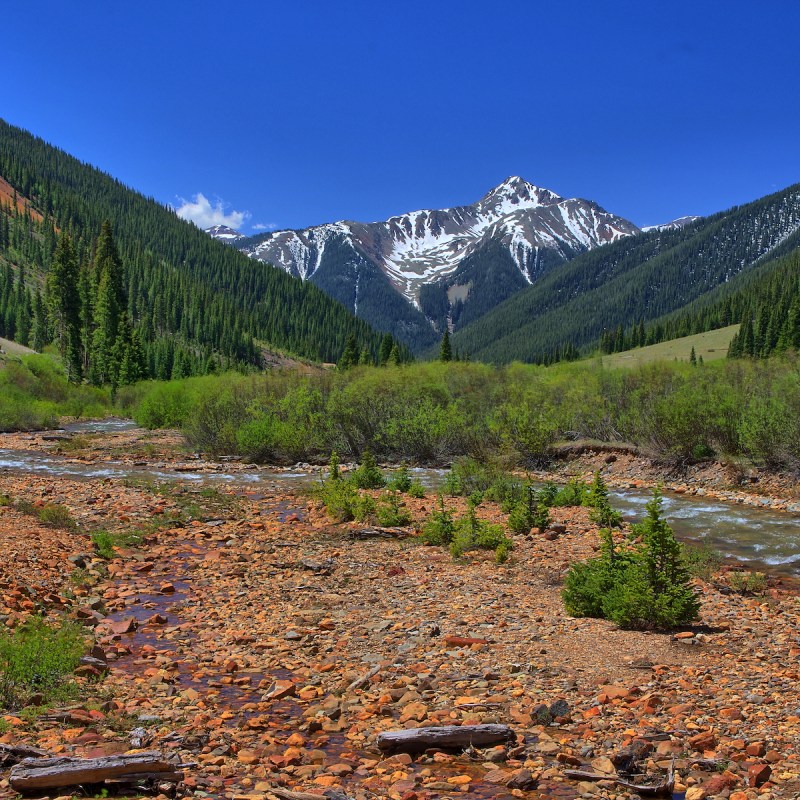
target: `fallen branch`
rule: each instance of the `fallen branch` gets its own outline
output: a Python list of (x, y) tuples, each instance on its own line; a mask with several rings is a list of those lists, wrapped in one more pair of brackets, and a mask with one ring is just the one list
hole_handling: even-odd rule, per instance
[(368, 672), (356, 679), (348, 686), (346, 691), (349, 692), (365, 688), (369, 683), (371, 678), (375, 676), (381, 669), (380, 664), (379, 664), (372, 667)]
[(582, 781), (611, 781), (621, 787), (637, 792), (642, 795), (656, 797), (671, 797), (674, 791), (674, 760), (664, 780), (657, 784), (649, 785), (636, 784), (625, 780), (614, 775), (577, 770), (565, 770), (563, 774), (569, 778)]
[(100, 783), (106, 780), (128, 778), (145, 773), (151, 774), (176, 775), (174, 765), (164, 760), (159, 752), (152, 751), (132, 754), (127, 754), (91, 759), (84, 759), (64, 757), (44, 758), (28, 758), (11, 768), (10, 783), (13, 789), (20, 792), (85, 784)]
[(419, 728), (385, 732), (378, 734), (376, 741), (378, 748), (383, 751), (420, 752), (430, 748), (454, 749), (503, 743), (515, 740), (515, 735), (508, 725), (492, 724), (447, 726)]
[(386, 528), (382, 527), (372, 527), (353, 530), (349, 531), (349, 538), (359, 540), (364, 540), (372, 538), (393, 539), (400, 539), (407, 538), (412, 535), (408, 530), (397, 527)]

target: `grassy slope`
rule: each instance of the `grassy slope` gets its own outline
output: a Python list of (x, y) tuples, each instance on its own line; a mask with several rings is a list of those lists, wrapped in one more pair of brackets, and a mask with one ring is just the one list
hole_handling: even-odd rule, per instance
[(5, 355), (18, 355), (33, 354), (35, 351), (31, 349), (4, 338), (0, 337), (0, 361), (1, 363)]
[(663, 342), (657, 344), (603, 356), (603, 365), (609, 367), (635, 367), (658, 361), (689, 361), (691, 350), (694, 346), (696, 356), (707, 362), (726, 358), (729, 343), (741, 326), (736, 325)]

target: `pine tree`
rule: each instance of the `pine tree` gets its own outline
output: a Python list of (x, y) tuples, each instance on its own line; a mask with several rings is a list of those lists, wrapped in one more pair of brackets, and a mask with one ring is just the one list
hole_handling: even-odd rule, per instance
[(392, 335), (386, 332), (381, 341), (379, 353), (379, 365), (382, 366), (386, 365), (391, 354), (394, 343)]
[(106, 220), (102, 226), (96, 247), (94, 265), (94, 276), (97, 282), (97, 291), (94, 312), (94, 326), (90, 362), (90, 379), (97, 384), (110, 383), (117, 384), (122, 348), (116, 343), (120, 336), (122, 318), (127, 306), (123, 266), (114, 241), (110, 223)]
[(34, 300), (34, 318), (32, 348), (40, 353), (47, 343), (48, 339), (47, 312), (41, 292), (37, 287)]
[(46, 293), (46, 301), (50, 323), (58, 350), (65, 362), (70, 380), (78, 380), (81, 376), (80, 339), (80, 300), (78, 292), (78, 266), (71, 239), (66, 233), (62, 233), (59, 239), (51, 268), (47, 276), (45, 287)]
[(445, 362), (450, 362), (452, 359), (452, 350), (450, 340), (449, 331), (446, 327), (441, 341), (440, 352), (440, 361)]
[(349, 369), (357, 364), (359, 356), (358, 348), (354, 334), (350, 334), (347, 339), (344, 350), (337, 365), (339, 369), (343, 371)]
[(697, 366), (697, 359), (696, 352), (694, 346), (692, 346), (689, 359), (689, 363), (693, 366)]

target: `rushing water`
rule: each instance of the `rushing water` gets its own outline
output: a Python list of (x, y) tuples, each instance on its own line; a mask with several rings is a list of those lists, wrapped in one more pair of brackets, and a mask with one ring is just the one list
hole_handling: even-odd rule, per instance
[[(665, 516), (678, 537), (685, 541), (702, 542), (721, 552), (724, 556), (752, 566), (786, 574), (800, 575), (800, 515), (791, 513), (688, 496), (664, 493)], [(191, 465), (133, 464), (120, 462), (84, 463), (46, 452), (0, 449), (0, 471), (27, 472), (74, 478), (106, 478), (163, 481), (181, 480), (199, 485), (240, 484), (254, 486), (267, 484), (291, 487), (307, 485), (320, 479), (321, 473), (312, 469), (281, 470), (255, 467), (244, 470), (225, 469), (224, 465), (214, 465), (212, 472), (206, 468), (193, 470)], [(612, 503), (629, 521), (641, 520), (651, 493), (639, 490), (615, 490), (610, 493)], [(82, 422), (67, 426), (63, 433), (76, 434), (115, 432), (135, 428), (136, 424), (128, 420), (112, 419), (99, 422)], [(427, 489), (435, 491), (443, 482), (446, 470), (412, 469), (412, 473)]]

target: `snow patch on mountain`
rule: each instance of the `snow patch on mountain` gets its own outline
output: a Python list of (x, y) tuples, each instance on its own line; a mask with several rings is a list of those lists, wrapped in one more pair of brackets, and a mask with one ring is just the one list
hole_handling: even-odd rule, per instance
[(456, 271), (465, 258), (498, 239), (505, 246), (527, 283), (535, 279), (544, 250), (552, 250), (565, 260), (580, 252), (638, 233), (639, 229), (630, 222), (607, 212), (594, 203), (578, 199), (565, 199), (548, 189), (537, 187), (518, 176), (511, 176), (492, 189), (474, 204), (438, 210), (418, 210), (392, 217), (383, 222), (362, 223), (343, 221), (298, 231), (276, 231), (260, 237), (255, 245), (244, 248), (252, 257), (272, 263), (304, 279), (310, 278), (321, 265), (326, 246), (334, 237), (379, 267), (397, 290), (417, 307), (420, 287), (444, 279)]

